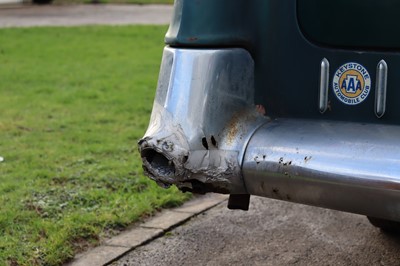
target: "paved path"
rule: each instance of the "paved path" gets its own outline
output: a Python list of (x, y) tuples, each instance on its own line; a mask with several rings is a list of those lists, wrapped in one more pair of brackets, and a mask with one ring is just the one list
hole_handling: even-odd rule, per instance
[(291, 265), (400, 265), (400, 237), (391, 237), (384, 234), (370, 224), (364, 216), (357, 215), (268, 199), (252, 197), (251, 207), (248, 212), (228, 210), (224, 203), (192, 219), (187, 223), (176, 228), (164, 236), (134, 250), (111, 265), (115, 266), (139, 265), (143, 266), (174, 265)]
[(82, 25), (105, 24), (117, 25), (132, 24), (169, 24), (173, 7), (168, 5), (64, 5), (55, 5), (41, 6), (27, 5), (29, 6), (4, 7), (0, 9), (0, 27), (19, 27), (42, 26), (67, 26)]

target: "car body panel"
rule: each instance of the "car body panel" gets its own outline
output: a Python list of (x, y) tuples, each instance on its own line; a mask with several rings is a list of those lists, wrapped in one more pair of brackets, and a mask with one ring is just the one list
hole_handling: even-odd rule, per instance
[[(374, 50), (369, 47), (355, 47), (345, 48), (319, 44), (307, 38), (302, 32), (297, 13), (299, 1), (279, 1), (275, 0), (255, 1), (248, 2), (239, 0), (226, 2), (209, 0), (199, 1), (176, 0), (176, 12), (166, 37), (166, 43), (174, 47), (243, 47), (249, 51), (255, 62), (255, 91), (257, 102), (265, 106), (270, 117), (289, 117), (367, 122), (382, 124), (400, 124), (400, 90), (395, 89), (400, 86), (400, 76), (391, 71), (400, 67), (400, 57), (397, 51), (383, 47)], [(358, 105), (346, 105), (337, 99), (332, 88), (332, 82), (335, 72), (339, 67), (348, 62), (356, 62), (367, 69), (371, 77), (372, 89), (367, 99)], [(376, 69), (381, 59), (385, 61), (388, 67), (387, 84), (387, 108), (384, 116), (378, 118), (375, 114), (375, 97)], [(328, 109), (324, 114), (319, 113), (318, 102), (320, 71), (321, 62), (325, 57), (330, 63)], [(358, 24), (349, 19), (348, 27)], [(377, 24), (376, 32), (380, 30)]]

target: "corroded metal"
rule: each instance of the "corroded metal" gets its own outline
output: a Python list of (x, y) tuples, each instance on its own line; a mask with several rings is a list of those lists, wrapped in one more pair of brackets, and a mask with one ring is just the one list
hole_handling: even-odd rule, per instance
[(254, 94), (253, 60), (247, 51), (240, 49), (197, 50), (189, 49), (175, 49), (166, 47), (164, 51), (158, 86), (149, 127), (143, 139), (139, 141), (139, 149), (142, 157), (145, 173), (162, 186), (168, 186), (174, 184), (184, 191), (232, 193), (241, 194), (246, 193), (241, 174), (240, 168), (246, 144), (255, 130), (268, 119), (257, 111), (253, 102)]

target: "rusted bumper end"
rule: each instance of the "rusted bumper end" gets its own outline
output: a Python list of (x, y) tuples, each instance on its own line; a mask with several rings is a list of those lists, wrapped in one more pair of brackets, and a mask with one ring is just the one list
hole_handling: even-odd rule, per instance
[(254, 104), (254, 63), (248, 52), (242, 49), (195, 50), (191, 49), (175, 49), (167, 47), (164, 51), (157, 91), (149, 127), (144, 137), (139, 142), (139, 149), (143, 162), (143, 167), (146, 174), (162, 186), (167, 187), (173, 184), (184, 191), (191, 191), (199, 193), (214, 192), (233, 194), (244, 194), (246, 191), (241, 173), (241, 166), (246, 144), (255, 130), (267, 121), (267, 118), (258, 112)]

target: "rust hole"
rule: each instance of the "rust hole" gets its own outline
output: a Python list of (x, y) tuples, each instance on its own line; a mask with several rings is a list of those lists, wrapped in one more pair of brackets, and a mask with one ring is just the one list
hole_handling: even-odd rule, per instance
[(161, 176), (159, 177), (167, 176), (171, 176), (175, 174), (175, 166), (173, 162), (167, 158), (162, 154), (152, 149), (143, 149), (141, 153), (141, 155), (142, 159), (148, 163), (148, 165), (145, 170), (146, 171), (154, 175), (155, 176)]
[(202, 144), (204, 148), (208, 150), (209, 149), (208, 145), (207, 140), (204, 136), (202, 139)]
[(215, 138), (213, 137), (215, 136), (211, 136), (211, 141), (214, 147), (218, 148), (218, 144)]

